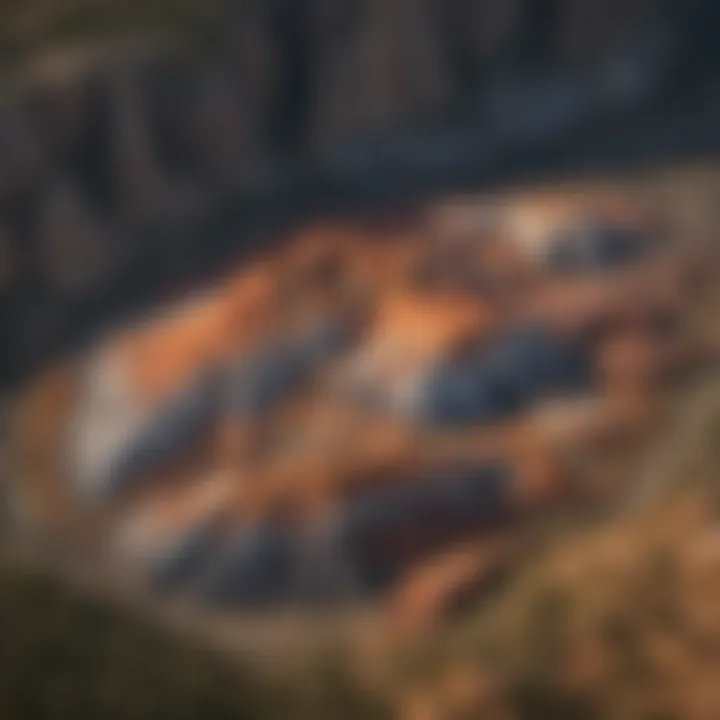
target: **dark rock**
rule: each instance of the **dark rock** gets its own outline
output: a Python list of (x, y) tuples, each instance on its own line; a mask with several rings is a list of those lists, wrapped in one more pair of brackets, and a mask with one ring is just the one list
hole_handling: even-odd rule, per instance
[(547, 262), (551, 269), (562, 272), (603, 271), (627, 263), (638, 258), (642, 251), (644, 238), (637, 231), (616, 226), (598, 219), (589, 219), (581, 225), (560, 235), (556, 240), (550, 243), (550, 250)]
[(508, 474), (504, 469), (492, 467), (472, 467), (430, 472), (416, 478), (412, 482), (366, 494), (344, 509), (335, 526), (334, 547), (340, 548), (360, 586), (368, 592), (381, 588), (393, 580), (401, 569), (427, 552), (458, 540), (467, 534), (486, 528), (502, 520), (509, 510), (507, 490)]
[(246, 528), (227, 539), (202, 586), (201, 592), (207, 601), (220, 606), (249, 606), (281, 601), (288, 598), (293, 585), (294, 563), (292, 538), (285, 529), (267, 524)]
[(579, 387), (589, 381), (589, 361), (583, 349), (553, 336), (540, 327), (525, 326), (509, 330), (501, 336), (490, 340), (487, 346), (478, 350), (472, 357), (448, 360), (435, 370), (428, 384), (427, 407), (430, 421), (442, 424), (485, 422), (507, 417), (520, 411), (539, 397)]
[(218, 417), (220, 409), (220, 385), (217, 377), (211, 374), (198, 380), (156, 413), (152, 419), (145, 427), (139, 428), (136, 434), (108, 469), (108, 480), (102, 485), (111, 496), (127, 488), (134, 478), (157, 469), (173, 458), (192, 448)]
[(310, 379), (315, 368), (346, 342), (349, 329), (341, 322), (332, 322), (315, 327), (308, 333), (288, 340), (248, 358), (243, 358), (228, 370), (225, 394), (226, 402), (232, 413), (253, 414), (266, 410), (288, 393)]

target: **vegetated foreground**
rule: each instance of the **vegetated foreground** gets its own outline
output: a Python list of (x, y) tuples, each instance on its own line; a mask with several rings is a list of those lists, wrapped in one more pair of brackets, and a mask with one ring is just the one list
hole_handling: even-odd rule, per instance
[(388, 715), (382, 703), (351, 682), (340, 669), (310, 664), (294, 677), (270, 678), (247, 664), (230, 663), (222, 655), (190, 644), (108, 604), (93, 600), (63, 584), (5, 564), (0, 570), (0, 609), (3, 640), (0, 650), (0, 714), (7, 718), (66, 718), (72, 716), (114, 718), (241, 718), (264, 720), (275, 718), (381, 718)]
[[(661, 431), (686, 380), (708, 370), (716, 356), (712, 316), (717, 265), (713, 221), (712, 173), (675, 171), (666, 178), (561, 187), (502, 195), (445, 199), (401, 218), (325, 224), (300, 229), (281, 247), (230, 273), (213, 287), (109, 336), (37, 379), (20, 399), (10, 504), (16, 537), (32, 538), (49, 558), (70, 555), (99, 576), (115, 575), (190, 601), (201, 618), (205, 611), (372, 604), (386, 636), (415, 637), (487, 599), (477, 631), (464, 633), (473, 655), (446, 683), (423, 681), (423, 692), (405, 697), (401, 711), (414, 718), (438, 705), (436, 717), (448, 717), (447, 703), (465, 703), (467, 712), (535, 717), (546, 706), (551, 717), (633, 714), (636, 702), (685, 703), (686, 697), (637, 692), (627, 674), (616, 682), (613, 650), (606, 658), (606, 637), (586, 639), (642, 579), (654, 521), (668, 542), (679, 523), (697, 529), (697, 547), (704, 546), (704, 506), (695, 514), (678, 503), (665, 510), (642, 510), (616, 532), (609, 519), (605, 532), (613, 538), (628, 536), (622, 559), (593, 548), (602, 540), (577, 541), (578, 530), (559, 531), (557, 521), (610, 511), (632, 494), (633, 458)], [(527, 560), (527, 547), (545, 530), (571, 546), (567, 592), (550, 583), (547, 602), (522, 594), (555, 560)], [(610, 564), (607, 598), (582, 583), (595, 555)], [(555, 617), (578, 623), (577, 634), (536, 638), (532, 633), (554, 633)], [(664, 673), (666, 647), (662, 638), (646, 652)], [(679, 661), (699, 683), (711, 665)], [(535, 653), (566, 652), (569, 668)], [(493, 638), (481, 626), (489, 614), (498, 627)], [(647, 602), (664, 602), (650, 579)], [(702, 615), (697, 631), (713, 637)], [(694, 549), (696, 535), (681, 531)], [(452, 676), (458, 662), (443, 663)]]

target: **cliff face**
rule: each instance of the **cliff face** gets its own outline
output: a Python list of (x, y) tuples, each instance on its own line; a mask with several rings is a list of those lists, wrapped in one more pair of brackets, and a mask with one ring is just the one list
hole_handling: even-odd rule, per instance
[[(710, 76), (713, 67), (702, 41), (716, 21), (713, 2), (661, 3), (657, 0), (624, 2), (552, 0), (291, 0), (263, 3), (208, 4), (202, 13), (188, 2), (176, 16), (201, 29), (207, 43), (191, 57), (158, 43), (100, 42), (101, 50), (23, 56), (6, 36), (4, 49), (21, 58), (14, 97), (0, 113), (0, 296), (7, 347), (3, 377), (17, 377), (29, 361), (39, 362), (79, 315), (89, 316), (150, 289), (179, 286), (198, 273), (207, 254), (224, 260), (245, 241), (239, 228), (250, 214), (270, 223), (289, 207), (302, 208), (342, 191), (347, 199), (423, 183), (443, 184), (467, 169), (504, 167), (494, 153), (561, 136), (583, 118), (635, 107), (672, 82), (673, 73), (693, 62)], [(89, 28), (128, 24), (81, 5), (76, 11)], [(156, 28), (135, 3), (128, 4), (128, 17), (145, 30)], [(229, 217), (217, 212), (219, 198), (238, 198)], [(18, 14), (8, 14), (7, 29), (30, 26)], [(293, 159), (300, 175), (288, 174), (287, 159)], [(216, 235), (220, 226), (226, 235), (224, 251)], [(64, 27), (62, 6), (53, 21)]]

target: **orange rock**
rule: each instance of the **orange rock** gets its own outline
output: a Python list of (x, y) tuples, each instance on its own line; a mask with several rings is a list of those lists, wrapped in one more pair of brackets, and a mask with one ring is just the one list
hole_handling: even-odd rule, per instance
[(383, 299), (367, 342), (370, 347), (398, 346), (404, 352), (419, 356), (450, 349), (454, 343), (487, 330), (493, 325), (493, 315), (489, 308), (478, 302), (466, 298), (449, 296), (427, 296), (404, 292), (391, 294)]
[(514, 507), (520, 510), (538, 510), (560, 500), (566, 491), (565, 474), (558, 455), (552, 448), (544, 447), (522, 453), (516, 458), (514, 463), (516, 476), (513, 485), (513, 501)]
[(652, 387), (663, 374), (666, 358), (659, 343), (646, 332), (617, 332), (604, 341), (599, 349), (597, 364), (598, 371), (603, 382), (616, 387), (631, 386), (639, 386)]
[(63, 469), (63, 450), (64, 432), (71, 414), (76, 393), (78, 376), (76, 368), (68, 364), (60, 364), (44, 373), (30, 384), (21, 398), (18, 409), (12, 421), (12, 436), (13, 443), (11, 459), (12, 468), (10, 493), (23, 517), (39, 530), (48, 530), (55, 524), (61, 525), (68, 510), (70, 499), (70, 492)]
[(423, 632), (436, 628), (438, 624), (451, 619), (477, 597), (493, 578), (494, 574), (503, 568), (509, 559), (509, 546), (503, 539), (481, 542), (467, 543), (432, 558), (410, 572), (399, 583), (389, 601), (389, 612), (393, 627), (405, 633)]
[(143, 326), (123, 332), (118, 338), (111, 340), (107, 349), (109, 356), (116, 355), (124, 367), (131, 386), (135, 388), (139, 400), (151, 406), (153, 402), (169, 398), (188, 385), (217, 358), (226, 340), (227, 316), (225, 308), (217, 297), (209, 297), (190, 302), (178, 309), (172, 308), (162, 316)]

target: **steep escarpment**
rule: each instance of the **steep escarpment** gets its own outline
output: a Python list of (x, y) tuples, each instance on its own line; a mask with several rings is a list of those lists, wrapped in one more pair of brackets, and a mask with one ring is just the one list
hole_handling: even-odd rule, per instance
[[(262, 231), (345, 207), (405, 202), (428, 190), (522, 173), (554, 158), (580, 155), (608, 133), (635, 128), (623, 141), (653, 154), (692, 138), (707, 144), (717, 123), (705, 115), (698, 129), (695, 112), (706, 102), (715, 63), (711, 38), (717, 20), (713, 3), (501, 2), (406, 0), (331, 3), (317, 2), (187, 3), (167, 14), (157, 3), (130, 3), (114, 10), (76, 2), (8, 9), (2, 32), (8, 71), (0, 134), (3, 172), (0, 181), (0, 272), (7, 380), (101, 326), (124, 309), (185, 286), (252, 246), (271, 241)], [(670, 122), (659, 141), (648, 128), (688, 102), (692, 112)], [(51, 39), (65, 49), (39, 52)]]

